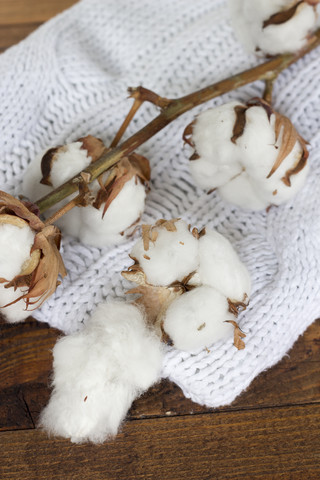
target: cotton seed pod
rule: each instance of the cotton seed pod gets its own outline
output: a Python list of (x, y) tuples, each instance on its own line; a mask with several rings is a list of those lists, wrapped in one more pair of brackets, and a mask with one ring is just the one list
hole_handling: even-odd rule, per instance
[(272, 205), (279, 205), (292, 198), (303, 186), (308, 172), (308, 153), (305, 141), (297, 132), (289, 119), (275, 111), (266, 101), (258, 98), (251, 100), (245, 104), (238, 102), (230, 102), (201, 113), (191, 125), (187, 127), (184, 137), (192, 146), (195, 150), (190, 159), (190, 165), (191, 173), (196, 183), (201, 187), (210, 191), (217, 189), (222, 197), (231, 203), (250, 210), (260, 210)]
[(233, 27), (238, 38), (242, 42), (246, 49), (252, 52), (274, 55), (284, 53), (292, 53), (298, 51), (306, 45), (312, 33), (316, 26), (317, 18), (317, 13), (316, 6), (320, 0), (293, 1), (289, 0), (229, 0), (230, 10)]
[(30, 315), (30, 311), (40, 306), (55, 290), (59, 284), (58, 276), (64, 277), (66, 273), (59, 251), (60, 243), (60, 231), (52, 225), (46, 226), (26, 205), (5, 192), (0, 192), (0, 238), (1, 250), (0, 261), (0, 300), (1, 312), (9, 322), (15, 322), (23, 320)]
[[(71, 235), (88, 244), (99, 247), (120, 243), (130, 234), (143, 211), (146, 194), (150, 177), (150, 168), (148, 160), (140, 155), (134, 153), (118, 161), (116, 165), (106, 172), (97, 180), (91, 183), (89, 187), (92, 206), (88, 205), (84, 208), (74, 208), (62, 217), (57, 223), (63, 232)], [(73, 143), (50, 150), (33, 161), (25, 174), (23, 186), (24, 194), (34, 201), (45, 195), (65, 182), (97, 160), (107, 150), (100, 139), (91, 136), (87, 136)], [(72, 199), (76, 194), (57, 204), (54, 209), (59, 208)]]
[(160, 220), (154, 225), (143, 225), (142, 237), (133, 248), (130, 255), (134, 262), (128, 271), (122, 272), (123, 277), (139, 285), (126, 293), (138, 294), (139, 298), (135, 300), (136, 304), (144, 308), (147, 318), (165, 342), (182, 350), (193, 351), (208, 347), (213, 343), (231, 336), (234, 331), (234, 342), (237, 348), (244, 348), (240, 330), (236, 321), (240, 309), (245, 309), (249, 301), (250, 289), (250, 278), (246, 268), (241, 262), (229, 241), (216, 232), (205, 229), (200, 230), (188, 227), (186, 223), (180, 219)]

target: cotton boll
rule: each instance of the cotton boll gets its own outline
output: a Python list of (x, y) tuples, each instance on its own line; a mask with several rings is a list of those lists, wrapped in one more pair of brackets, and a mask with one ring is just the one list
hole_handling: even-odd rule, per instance
[(53, 351), (54, 356), (53, 367), (54, 371), (53, 384), (54, 389), (48, 405), (41, 414), (40, 424), (50, 433), (68, 438), (77, 443), (88, 441), (99, 443), (115, 435), (133, 400), (154, 383), (159, 380), (163, 353), (160, 341), (146, 326), (141, 311), (132, 305), (113, 303), (100, 305), (82, 332), (59, 339)]
[(153, 285), (169, 285), (174, 282), (182, 279), (193, 271), (197, 269), (198, 263), (198, 241), (188, 229), (187, 225), (183, 220), (179, 220), (174, 223), (177, 231), (169, 231), (165, 228), (161, 226), (154, 228), (158, 235), (154, 242), (150, 241), (148, 250), (145, 250), (143, 240), (139, 240), (134, 246), (131, 252), (131, 257), (136, 258), (147, 277), (147, 281)]
[(306, 44), (308, 35), (315, 28), (317, 17), (313, 7), (303, 2), (298, 8), (295, 15), (288, 21), (280, 25), (270, 25), (264, 29), (258, 45), (262, 51), (274, 55), (281, 53), (294, 52), (299, 51)]
[(144, 205), (146, 194), (145, 187), (133, 177), (132, 179), (125, 183), (122, 189), (109, 206), (103, 218), (102, 219), (103, 210), (103, 206), (98, 210), (90, 206), (81, 210), (81, 224), (78, 235), (79, 239), (88, 244), (100, 247), (109, 245), (122, 243), (126, 238), (123, 234), (124, 231), (139, 219), (144, 209)]
[[(191, 162), (195, 180), (202, 186), (211, 189), (216, 187), (224, 199), (243, 208), (254, 210), (266, 209), (271, 204), (279, 205), (293, 197), (304, 184), (308, 170), (307, 160), (308, 154), (305, 141), (301, 138), (288, 118), (274, 111), (271, 106), (261, 99), (253, 99), (248, 102), (246, 106), (237, 104), (233, 102), (226, 104), (229, 117), (233, 119), (232, 124), (228, 129), (228, 134), (225, 139), (213, 125), (203, 124), (204, 134), (200, 145), (208, 160), (204, 161), (201, 157)], [(211, 145), (221, 142), (221, 149), (225, 143), (225, 151), (231, 148), (235, 150), (233, 156), (229, 158), (230, 168), (234, 168), (236, 162), (238, 174), (227, 177), (219, 176), (221, 171), (220, 157), (215, 155)], [(197, 143), (200, 133), (197, 129), (200, 123), (196, 122), (194, 129), (196, 137), (192, 136), (192, 140), (195, 144), (196, 152), (198, 147)], [(211, 164), (217, 166), (210, 170), (209, 166), (209, 154)], [(210, 175), (216, 167), (216, 175)], [(228, 156), (224, 159), (228, 163)]]
[(207, 230), (205, 235), (199, 239), (199, 259), (200, 259), (198, 272), (202, 283), (214, 288), (226, 297), (235, 302), (244, 302), (249, 297), (251, 289), (251, 283), (249, 274), (246, 267), (240, 260), (236, 252), (229, 241), (218, 232)]
[(241, 154), (237, 145), (230, 141), (233, 134), (233, 128), (236, 120), (235, 107), (244, 105), (239, 102), (232, 101), (212, 109), (207, 110), (199, 115), (193, 125), (192, 141), (194, 144), (196, 153), (199, 155), (199, 159), (190, 161), (190, 167), (191, 173), (198, 185), (206, 189), (212, 189), (224, 184), (233, 177), (241, 172), (241, 166), (239, 162), (239, 158)]
[(225, 320), (235, 320), (235, 318), (228, 310), (228, 303), (226, 297), (210, 286), (201, 286), (181, 295), (170, 304), (166, 312), (163, 325), (164, 330), (168, 334), (176, 348), (185, 351), (193, 352), (203, 348), (208, 347), (215, 342), (233, 337), (234, 327)]
[[(308, 35), (315, 28), (317, 17), (314, 7), (305, 2), (299, 4), (296, 10), (292, 12), (291, 18), (278, 24), (272, 24), (272, 16), (281, 12), (286, 11), (296, 4), (290, 0), (229, 0), (230, 9), (232, 24), (236, 34), (247, 50), (254, 52), (261, 50), (262, 52), (273, 55), (298, 51), (306, 44)], [(271, 20), (271, 24), (265, 24), (269, 19)]]
[[(146, 194), (145, 187), (133, 178), (127, 182), (119, 193), (111, 203), (103, 217), (103, 213), (104, 205), (99, 209), (89, 206), (82, 208), (74, 208), (62, 217), (57, 223), (58, 227), (65, 233), (74, 236), (84, 243), (98, 247), (104, 247), (109, 245), (122, 243), (126, 238), (123, 232), (135, 222), (141, 215), (143, 211)], [(97, 182), (94, 182), (93, 191), (97, 188)]]
[[(272, 168), (276, 163), (283, 140), (284, 128), (290, 128), (286, 125), (282, 127), (280, 134), (277, 139), (275, 128), (276, 115), (272, 114), (269, 119), (266, 109), (261, 106), (252, 106), (246, 110), (246, 122), (244, 130), (242, 134), (237, 140), (237, 144), (243, 150), (242, 163), (245, 170), (240, 176), (246, 178), (252, 186), (248, 188), (248, 192), (240, 192), (240, 200), (234, 202), (246, 208), (256, 208), (260, 201), (264, 208), (271, 204), (279, 205), (295, 195), (299, 189), (303, 186), (308, 170), (308, 166), (305, 166), (301, 171), (290, 177), (290, 187), (283, 181), (287, 172), (298, 164), (303, 154), (303, 150), (301, 140), (296, 141), (291, 151), (289, 151), (282, 162), (271, 176), (268, 176)], [(233, 180), (228, 188), (223, 187), (220, 192), (226, 199), (226, 191), (230, 192), (233, 196), (233, 198), (237, 198), (236, 191), (239, 191), (238, 187), (243, 180), (238, 179)], [(249, 203), (245, 206), (244, 201), (244, 197), (250, 197), (252, 192), (257, 198), (253, 205)]]
[[(85, 243), (97, 247), (104, 247), (110, 245), (122, 243), (126, 238), (124, 232), (134, 224), (140, 217), (143, 211), (146, 194), (146, 189), (140, 176), (148, 172), (149, 165), (148, 160), (136, 154), (132, 154), (126, 161), (128, 167), (128, 162), (132, 161), (136, 172), (130, 179), (124, 182), (122, 188), (110, 204), (104, 214), (104, 202), (99, 209), (89, 206), (82, 208), (76, 207), (64, 215), (57, 223), (62, 232), (73, 236)], [(49, 151), (48, 161), (51, 166), (50, 175), (45, 181), (49, 180), (52, 186), (42, 185), (41, 161), (45, 155), (43, 154), (35, 158), (28, 168), (23, 180), (23, 194), (34, 201), (49, 193), (84, 169), (91, 163), (91, 159), (81, 140)], [(46, 212), (47, 216), (58, 210), (75, 197), (77, 192), (57, 204)], [(85, 144), (90, 149), (89, 141), (102, 149), (102, 141), (88, 136)], [(91, 194), (96, 195), (101, 188), (97, 180), (90, 184)], [(103, 182), (114, 173), (109, 171), (104, 175)], [(92, 154), (97, 156), (97, 151), (93, 149)], [(123, 177), (128, 172), (123, 168)]]

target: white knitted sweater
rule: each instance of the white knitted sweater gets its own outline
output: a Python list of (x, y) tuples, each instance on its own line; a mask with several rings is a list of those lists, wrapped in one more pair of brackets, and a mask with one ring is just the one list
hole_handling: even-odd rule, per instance
[[(203, 0), (199, 2), (180, 0), (85, 0), (48, 22), (18, 45), (11, 48), (0, 57), (0, 141), (1, 147), (0, 188), (15, 195), (20, 194), (23, 175), (28, 163), (41, 149), (74, 140), (91, 133), (110, 143), (132, 101), (126, 100), (126, 87), (142, 84), (168, 98), (184, 95), (256, 64), (258, 59), (246, 54), (233, 36), (224, 0)], [(241, 327), (247, 335), (245, 350), (237, 351), (231, 339), (197, 355), (168, 350), (163, 367), (163, 376), (175, 381), (192, 400), (210, 406), (217, 406), (231, 402), (260, 372), (280, 360), (298, 337), (320, 313), (320, 219), (318, 213), (320, 194), (320, 65), (318, 48), (278, 77), (275, 89), (275, 108), (291, 118), (301, 135), (309, 141), (311, 171), (306, 186), (291, 203), (260, 213), (244, 212), (223, 202), (217, 194), (208, 195), (193, 185), (181, 139), (182, 131), (196, 113), (209, 106), (205, 105), (183, 116), (142, 146), (139, 151), (152, 161), (152, 190), (148, 197), (143, 221), (150, 224), (159, 218), (181, 217), (199, 228), (205, 225), (215, 228), (232, 242), (252, 275), (253, 290), (249, 309), (239, 317)], [(124, 296), (129, 285), (119, 273), (131, 264), (128, 254), (135, 239), (118, 247), (102, 249), (88, 247), (65, 235), (62, 253), (69, 275), (50, 299), (35, 314), (36, 318), (68, 333), (80, 328), (100, 301)], [(263, 82), (257, 82), (210, 102), (210, 107), (231, 99), (245, 100), (262, 93)], [(157, 111), (147, 104), (130, 127), (130, 134), (149, 121)]]

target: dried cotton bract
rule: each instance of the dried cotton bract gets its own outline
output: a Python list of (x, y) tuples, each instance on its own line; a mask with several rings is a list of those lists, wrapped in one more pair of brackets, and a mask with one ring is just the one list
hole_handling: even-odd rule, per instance
[(239, 308), (246, 308), (250, 293), (250, 279), (246, 268), (241, 262), (228, 240), (216, 232), (204, 229), (199, 232), (196, 228), (191, 230), (184, 221), (179, 219), (167, 220), (159, 220), (154, 226), (143, 225), (142, 238), (133, 248), (130, 255), (135, 263), (122, 275), (139, 286), (127, 292), (141, 295), (135, 302), (143, 306), (149, 322), (155, 326), (162, 335), (163, 340), (179, 349), (187, 351), (195, 351), (209, 346), (215, 342), (229, 338), (234, 334), (234, 343), (239, 348), (245, 348), (241, 338), (242, 334), (236, 322)]
[(134, 399), (160, 379), (160, 374), (163, 355), (160, 339), (152, 331), (147, 328), (141, 311), (133, 305), (114, 303), (99, 306), (84, 329), (79, 333), (64, 337), (58, 341), (53, 350), (54, 359), (53, 392), (48, 405), (41, 414), (40, 424), (50, 433), (68, 438), (77, 443), (88, 441), (99, 443), (116, 435), (118, 429)]
[[(126, 157), (90, 185), (90, 195), (92, 199), (92, 205), (88, 205), (84, 208), (76, 207), (64, 215), (57, 223), (63, 232), (69, 234), (90, 245), (101, 247), (123, 242), (125, 238), (125, 232), (130, 233), (130, 227), (136, 223), (143, 212), (146, 193), (146, 187), (150, 178), (150, 169), (148, 160), (134, 153)], [(65, 182), (97, 160), (106, 149), (101, 140), (89, 135), (73, 143), (48, 150), (45, 154), (38, 157), (31, 163), (25, 175), (23, 185), (24, 194), (34, 201), (45, 195)], [(61, 207), (77, 194), (74, 195), (56, 205), (55, 210)]]
[(1, 312), (9, 322), (16, 322), (24, 320), (29, 315), (31, 311), (40, 306), (55, 290), (58, 284), (58, 276), (64, 277), (66, 273), (59, 251), (60, 241), (60, 233), (58, 229), (51, 225), (46, 226), (25, 204), (4, 192), (0, 192), (0, 304)]
[(247, 209), (258, 210), (263, 209), (272, 204), (279, 205), (293, 197), (304, 184), (308, 171), (306, 143), (296, 131), (289, 119), (273, 110), (267, 102), (259, 98), (250, 100), (246, 105), (234, 101), (206, 111), (200, 114), (193, 123), (186, 128), (184, 138), (195, 150), (190, 159), (190, 167), (192, 175), (199, 186), (210, 191), (216, 188), (224, 199), (231, 203)]
[(229, 0), (232, 22), (235, 32), (239, 39), (249, 51), (256, 52), (262, 52), (266, 54), (274, 55), (282, 53), (293, 53), (304, 47), (310, 37), (311, 33), (316, 28), (317, 15), (316, 6), (317, 0), (296, 1), (288, 0)]

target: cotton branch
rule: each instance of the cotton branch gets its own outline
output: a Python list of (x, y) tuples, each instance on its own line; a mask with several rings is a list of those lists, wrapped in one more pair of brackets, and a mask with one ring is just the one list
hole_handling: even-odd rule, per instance
[[(284, 70), (308, 53), (320, 45), (320, 29), (318, 29), (309, 43), (304, 49), (295, 54), (284, 54), (273, 58), (262, 64), (211, 85), (193, 93), (180, 98), (171, 100), (163, 99), (156, 94), (146, 99), (142, 99), (156, 104), (162, 109), (160, 114), (153, 120), (120, 145), (112, 149), (106, 149), (99, 159), (77, 175), (46, 196), (40, 199), (37, 204), (41, 213), (76, 191), (81, 180), (81, 174), (87, 174), (89, 184), (103, 173), (114, 165), (123, 157), (131, 153), (178, 117), (195, 107), (226, 93), (258, 80), (263, 80), (267, 81), (267, 85)], [(135, 111), (140, 107), (141, 102), (138, 101), (137, 107)]]

